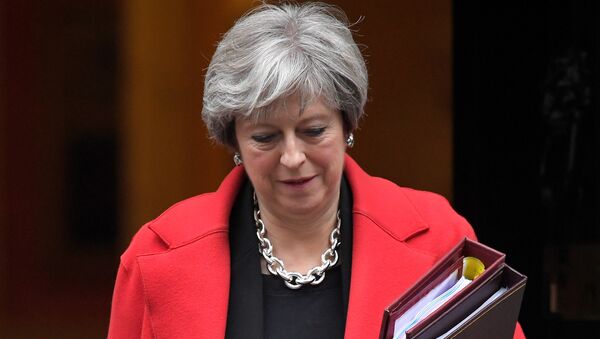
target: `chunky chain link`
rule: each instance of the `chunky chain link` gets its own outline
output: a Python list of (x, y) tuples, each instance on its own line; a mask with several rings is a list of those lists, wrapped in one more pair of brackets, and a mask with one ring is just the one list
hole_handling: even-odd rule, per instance
[(340, 225), (341, 227), (340, 210), (337, 211), (337, 222), (336, 226), (332, 231), (329, 238), (330, 246), (321, 256), (321, 265), (309, 269), (305, 275), (297, 272), (289, 272), (285, 269), (285, 265), (282, 260), (273, 255), (273, 247), (266, 235), (266, 229), (261, 217), (256, 194), (254, 194), (254, 218), (257, 230), (256, 234), (259, 242), (258, 247), (267, 264), (267, 268), (270, 273), (283, 279), (286, 286), (291, 289), (298, 289), (304, 285), (310, 284), (313, 285), (318, 285), (324, 280), (326, 271), (337, 263), (339, 258), (337, 249), (341, 243), (340, 236)]

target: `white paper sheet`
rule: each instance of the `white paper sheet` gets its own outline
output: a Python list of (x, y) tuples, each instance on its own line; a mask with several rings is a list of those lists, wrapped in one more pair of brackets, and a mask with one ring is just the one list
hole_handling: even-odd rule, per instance
[(395, 321), (394, 328), (394, 339), (405, 339), (407, 331), (442, 305), (449, 299), (469, 284), (471, 280), (461, 276), (459, 269), (451, 274), (422, 298)]

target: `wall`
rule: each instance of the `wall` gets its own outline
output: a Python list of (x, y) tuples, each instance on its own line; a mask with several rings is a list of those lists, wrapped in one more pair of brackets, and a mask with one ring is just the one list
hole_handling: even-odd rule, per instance
[[(177, 201), (199, 193), (213, 190), (233, 165), (229, 153), (208, 141), (200, 119), (203, 74), (219, 38), (233, 23), (238, 16), (257, 2), (245, 0), (215, 1), (76, 1), (60, 0), (52, 2), (7, 0), (0, 2), (0, 335), (15, 338), (105, 337), (112, 287), (120, 254), (137, 228)], [(383, 176), (402, 185), (432, 190), (452, 197), (451, 53), (451, 10), (449, 1), (422, 2), (350, 1), (336, 1), (354, 22), (364, 16), (358, 27), (357, 42), (364, 44), (371, 79), (367, 116), (356, 135), (356, 147), (349, 152), (373, 175)]]

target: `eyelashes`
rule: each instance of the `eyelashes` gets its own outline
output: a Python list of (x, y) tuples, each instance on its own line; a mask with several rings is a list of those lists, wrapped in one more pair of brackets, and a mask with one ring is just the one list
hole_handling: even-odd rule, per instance
[(253, 138), (251, 139), (258, 143), (268, 143), (270, 142), (274, 139), (275, 135), (276, 134), (262, 134), (260, 135), (254, 135), (250, 138)]
[[(267, 144), (276, 140), (280, 133), (273, 133), (271, 134), (260, 134), (252, 135), (251, 138), (254, 141), (261, 144)], [(322, 136), (325, 131), (328, 127), (318, 127), (314, 128), (310, 128), (306, 129), (300, 131), (301, 134), (310, 138), (314, 138)]]
[(313, 137), (317, 137), (322, 135), (326, 129), (326, 127), (320, 127), (316, 128), (311, 128), (304, 131), (303, 133), (308, 136)]

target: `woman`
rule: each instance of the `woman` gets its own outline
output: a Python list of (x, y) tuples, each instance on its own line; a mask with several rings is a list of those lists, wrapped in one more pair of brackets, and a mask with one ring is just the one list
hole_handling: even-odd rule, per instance
[(399, 187), (386, 180), (369, 176), (344, 151), (354, 143), (353, 131), (361, 118), (367, 95), (367, 72), (363, 58), (353, 39), (344, 13), (337, 8), (319, 3), (262, 5), (240, 19), (222, 39), (210, 63), (205, 82), (203, 118), (212, 137), (232, 150), (236, 166), (224, 180), (217, 191), (180, 202), (146, 225), (139, 231), (122, 257), (114, 293), (109, 338), (155, 337), (160, 338), (374, 338), (378, 336), (383, 309), (427, 271), (440, 257), (464, 237), (475, 237), (472, 228), (438, 195)]

